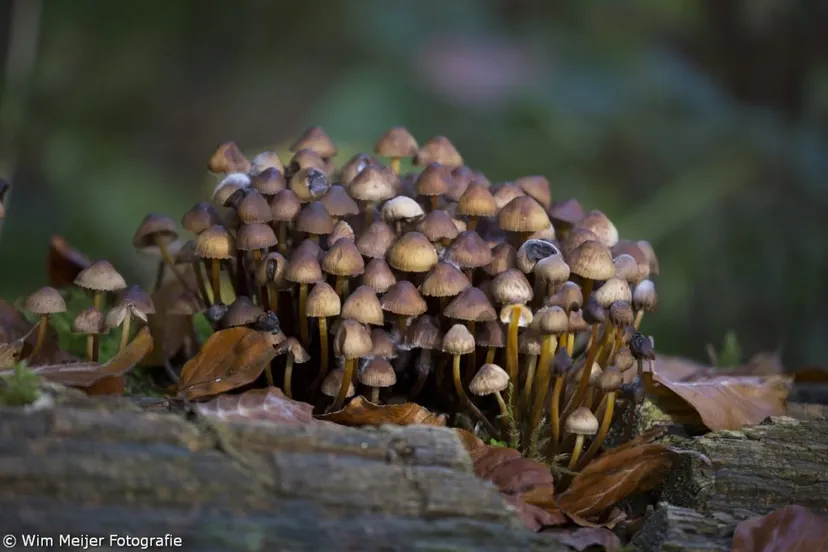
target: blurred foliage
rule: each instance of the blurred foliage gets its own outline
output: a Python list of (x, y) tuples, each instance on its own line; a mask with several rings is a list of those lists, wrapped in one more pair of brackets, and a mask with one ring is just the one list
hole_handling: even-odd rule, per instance
[(369, 150), (377, 136), (391, 124), (404, 124), (422, 140), (439, 133), (451, 137), (471, 167), (482, 169), (494, 181), (540, 172), (551, 180), (555, 198), (578, 197), (587, 207), (604, 209), (627, 237), (650, 239), (661, 257), (661, 311), (645, 318), (644, 330), (657, 334), (659, 350), (703, 357), (705, 343), (716, 342), (733, 327), (746, 353), (782, 347), (788, 364), (823, 363), (827, 325), (823, 279), (828, 264), (822, 243), (828, 224), (823, 214), (828, 202), (828, 37), (828, 4), (814, 0), (707, 0), (485, 1), (471, 0), (283, 2), (163, 2), (121, 3), (81, 0), (44, 3), (36, 65), (26, 93), (28, 104), (18, 140), (18, 167), (0, 248), (5, 273), (0, 290), (4, 295), (26, 292), (43, 283), (46, 246), (50, 233), (60, 232), (93, 257), (108, 257), (133, 280), (150, 282), (153, 263), (139, 258), (129, 249), (132, 231), (150, 209), (178, 216), (208, 190), (203, 166), (216, 143), (231, 138), (250, 151), (282, 144), (311, 124), (321, 124), (346, 151)]
[(27, 367), (25, 361), (14, 364), (14, 368), (11, 372), (0, 377), (0, 405), (7, 406), (24, 406), (32, 403), (38, 398), (38, 387), (39, 377)]

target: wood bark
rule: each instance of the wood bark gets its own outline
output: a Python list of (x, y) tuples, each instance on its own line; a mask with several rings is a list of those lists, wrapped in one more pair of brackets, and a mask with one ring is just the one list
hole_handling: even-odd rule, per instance
[(288, 426), (257, 422), (228, 424), (207, 422), (204, 418), (146, 411), (124, 400), (103, 401), (60, 395), (56, 403), (34, 408), (0, 408), (0, 533), (74, 534), (105, 535), (112, 533), (145, 536), (171, 534), (181, 537), (187, 549), (208, 551), (241, 550), (568, 550), (543, 536), (525, 530), (493, 486), (473, 476), (470, 459), (452, 430), (421, 426), (356, 429), (323, 424)]

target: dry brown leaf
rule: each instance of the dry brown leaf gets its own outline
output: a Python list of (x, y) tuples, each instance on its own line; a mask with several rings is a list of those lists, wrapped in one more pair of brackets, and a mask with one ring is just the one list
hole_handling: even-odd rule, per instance
[(596, 546), (600, 546), (605, 552), (616, 552), (621, 549), (622, 544), (618, 536), (608, 529), (601, 527), (583, 527), (576, 529), (553, 529), (544, 533), (549, 535), (553, 539), (579, 552), (586, 550), (591, 547)]
[(378, 405), (370, 402), (362, 396), (357, 396), (340, 410), (318, 416), (319, 419), (347, 426), (378, 426), (383, 424), (406, 425), (423, 425), (446, 426), (446, 417), (442, 415), (437, 415), (415, 403), (411, 403), (384, 405)]
[(79, 362), (41, 365), (31, 367), (32, 372), (51, 381), (72, 387), (87, 388), (107, 377), (118, 377), (122, 376), (139, 363), (153, 349), (153, 340), (148, 328), (142, 327), (126, 348), (108, 361), (103, 363), (85, 362)]
[(818, 367), (806, 367), (798, 370), (793, 373), (795, 383), (824, 383), (828, 382), (828, 371)]
[(765, 516), (753, 518), (740, 522), (735, 529), (732, 545), (732, 552), (828, 552), (828, 519), (815, 514), (805, 507), (797, 505), (790, 505), (777, 510)]
[(674, 453), (661, 444), (646, 444), (635, 447), (610, 450), (589, 464), (575, 477), (566, 491), (557, 497), (559, 506), (565, 513), (586, 518), (600, 515), (617, 503), (628, 496), (651, 489), (660, 483), (667, 474), (673, 462)]
[(467, 430), (460, 428), (454, 428), (454, 430), (457, 434), (467, 452), (471, 453), (472, 451), (485, 446), (485, 442)]
[(285, 396), (280, 389), (273, 387), (262, 389), (253, 389), (237, 395), (221, 395), (209, 401), (196, 405), (196, 410), (202, 415), (215, 417), (225, 421), (247, 421), (252, 420), (265, 421), (277, 424), (294, 425), (300, 426), (325, 423), (313, 418), (313, 406), (307, 403), (296, 401)]
[(518, 516), (529, 529), (537, 530), (546, 526), (564, 525), (568, 521), (556, 504), (554, 494), (554, 479), (548, 467), (533, 460), (522, 458), (518, 451), (509, 448), (484, 445), (470, 451), (475, 473), (479, 478), (493, 482), (507, 500), (516, 510)]
[(6, 343), (11, 342), (30, 332), (35, 327), (29, 323), (12, 303), (0, 298), (0, 343)]
[(47, 270), (49, 281), (51, 286), (58, 288), (71, 286), (79, 273), (91, 264), (90, 259), (80, 252), (75, 249), (61, 236), (56, 235), (51, 238), (47, 262)]
[(257, 379), (276, 354), (269, 334), (243, 327), (237, 327), (215, 332), (203, 345), (199, 353), (184, 364), (180, 375), (179, 392), (183, 397), (190, 400), (219, 394), (245, 385)]
[(103, 395), (123, 395), (126, 391), (126, 379), (122, 376), (108, 376), (101, 379), (84, 390), (89, 396)]

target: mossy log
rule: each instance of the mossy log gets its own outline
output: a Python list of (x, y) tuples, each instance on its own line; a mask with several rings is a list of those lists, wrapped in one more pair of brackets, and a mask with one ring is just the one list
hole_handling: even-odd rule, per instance
[(36, 408), (0, 408), (0, 533), (70, 534), (151, 536), (169, 533), (182, 539), (186, 549), (208, 551), (235, 550), (568, 550), (544, 537), (524, 529), (494, 486), (474, 477), (469, 457), (453, 431), (443, 428), (416, 426), (364, 430), (328, 425), (291, 426), (256, 423), (216, 424), (197, 417), (146, 411), (124, 400), (106, 401), (60, 396), (56, 403)]
[(734, 528), (741, 518), (721, 513), (712, 515), (704, 514), (692, 509), (679, 507), (666, 503), (661, 503), (630, 543), (633, 549), (643, 552), (730, 552)]

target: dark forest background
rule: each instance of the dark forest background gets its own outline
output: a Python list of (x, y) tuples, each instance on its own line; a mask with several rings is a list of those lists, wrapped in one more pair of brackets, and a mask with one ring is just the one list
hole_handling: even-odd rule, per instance
[(586, 207), (603, 209), (626, 237), (650, 239), (661, 260), (661, 311), (644, 321), (662, 351), (704, 358), (705, 343), (718, 346), (731, 329), (745, 353), (781, 350), (789, 368), (825, 361), (828, 210), (828, 3), (821, 0), (602, 0), (534, 1), (528, 0), (174, 1), (6, 0), (0, 3), (0, 57), (4, 62), (0, 109), (0, 174), (14, 181), (0, 240), (0, 294), (10, 297), (43, 285), (48, 237), (59, 232), (93, 258), (108, 258), (134, 280), (145, 281), (152, 267), (130, 249), (132, 232), (146, 211), (160, 211), (176, 217), (210, 191), (204, 163), (218, 141), (233, 140), (247, 151), (284, 146), (308, 125), (321, 124), (340, 146), (342, 157), (371, 148), (378, 135), (391, 125), (404, 124), (421, 140), (443, 133), (453, 140), (469, 165), (497, 181), (540, 172), (550, 179), (554, 198), (578, 197)]

